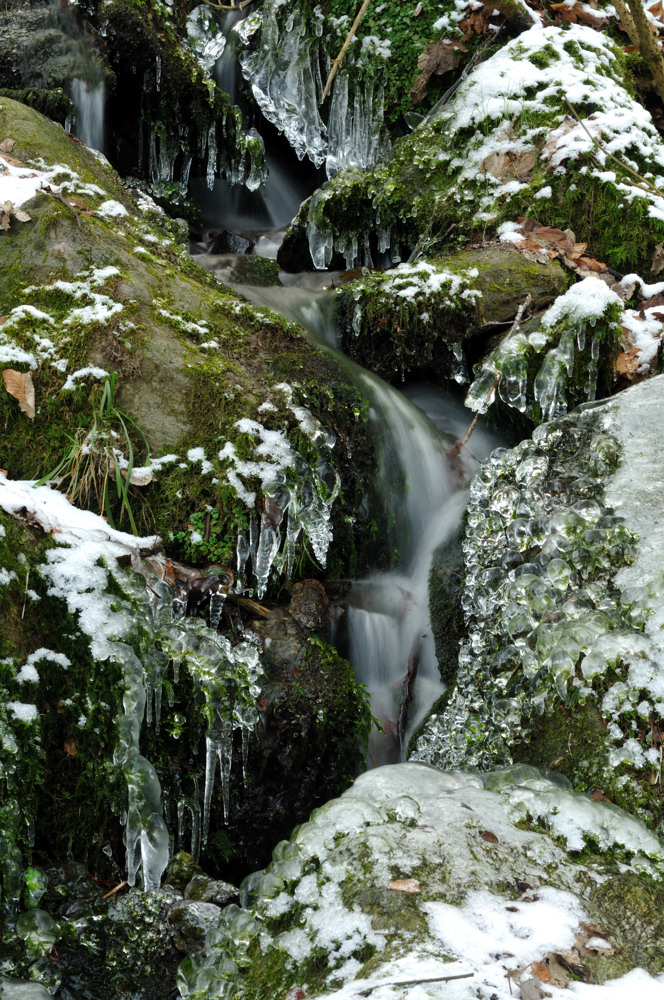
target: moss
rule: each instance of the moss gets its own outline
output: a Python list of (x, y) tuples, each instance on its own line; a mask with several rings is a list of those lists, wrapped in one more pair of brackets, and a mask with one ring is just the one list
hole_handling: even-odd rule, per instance
[[(664, 892), (660, 883), (645, 875), (632, 872), (615, 873), (611, 878), (591, 888), (590, 898), (597, 910), (601, 923), (607, 926), (627, 957), (629, 968), (642, 967), (653, 975), (659, 975), (664, 969), (664, 930), (662, 914), (664, 910)], [(594, 969), (595, 963), (590, 963), (595, 976), (599, 970)]]
[(24, 104), (64, 126), (67, 119), (72, 117), (75, 110), (73, 102), (64, 92), (61, 88), (46, 90), (40, 88), (14, 89), (0, 88), (0, 98), (7, 98)]

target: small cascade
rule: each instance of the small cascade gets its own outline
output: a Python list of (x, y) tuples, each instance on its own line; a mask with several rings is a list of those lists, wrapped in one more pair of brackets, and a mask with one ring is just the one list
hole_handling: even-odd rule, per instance
[(103, 152), (104, 148), (105, 114), (105, 83), (103, 78), (94, 81), (85, 79), (73, 79), (71, 86), (71, 95), (76, 111), (76, 121), (75, 130), (77, 137), (90, 148)]
[[(371, 692), (373, 714), (382, 723), (384, 734), (373, 733), (370, 745), (370, 759), (374, 766), (404, 759), (409, 735), (425, 716), (433, 701), (443, 693), (437, 662), (429, 612), (429, 575), (434, 551), (457, 532), (466, 500), (446, 455), (457, 436), (461, 436), (464, 419), (455, 403), (443, 392), (430, 389), (428, 394), (414, 396), (424, 408), (437, 411), (437, 425), (407, 398), (372, 375), (363, 374), (363, 383), (371, 403), (371, 421), (383, 444), (379, 490), (395, 519), (387, 541), (396, 555), (395, 569), (352, 584), (347, 621), (351, 661), (358, 678)], [(483, 455), (489, 448), (478, 432), (473, 438), (473, 453)], [(473, 470), (477, 463), (468, 457), (466, 473)], [(445, 437), (437, 428), (445, 427)]]
[(237, 105), (238, 95), (238, 68), (237, 59), (238, 33), (232, 29), (243, 20), (247, 10), (227, 10), (224, 15), (221, 26), (221, 30), (225, 39), (225, 46), (219, 54), (214, 67), (214, 78), (220, 90), (227, 93), (232, 103)]
[[(291, 288), (237, 288), (252, 302), (269, 306), (305, 328), (316, 343), (335, 352), (338, 360), (371, 403), (370, 416), (374, 432), (382, 446), (379, 492), (394, 521), (384, 542), (395, 555), (396, 566), (391, 572), (378, 574), (352, 584), (347, 615), (349, 656), (357, 677), (371, 692), (373, 714), (383, 723), (384, 734), (373, 733), (369, 758), (376, 765), (404, 758), (408, 737), (443, 691), (429, 618), (428, 582), (433, 552), (457, 531), (467, 497), (459, 488), (458, 467), (452, 468), (446, 455), (457, 439), (462, 438), (469, 424), (467, 412), (443, 391), (422, 387), (401, 393), (336, 351), (339, 336), (334, 316), (334, 295), (319, 289), (323, 281), (330, 282), (334, 274), (318, 275), (302, 275), (299, 280), (307, 287), (298, 287), (293, 276)], [(464, 451), (465, 475), (469, 476), (492, 447), (486, 435), (476, 429), (472, 439), (472, 455)], [(251, 545), (243, 541), (242, 558)]]

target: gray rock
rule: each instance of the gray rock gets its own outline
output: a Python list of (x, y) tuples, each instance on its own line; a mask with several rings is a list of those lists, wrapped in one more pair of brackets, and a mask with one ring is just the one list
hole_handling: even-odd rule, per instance
[(194, 876), (185, 888), (184, 895), (185, 900), (190, 900), (214, 904), (220, 907), (238, 898), (239, 891), (237, 887), (225, 881), (212, 879), (205, 875), (200, 874)]
[(168, 920), (172, 931), (173, 943), (178, 950), (187, 954), (191, 954), (203, 950), (207, 931), (211, 928), (217, 926), (221, 912), (219, 907), (211, 903), (186, 899), (175, 901), (168, 912)]

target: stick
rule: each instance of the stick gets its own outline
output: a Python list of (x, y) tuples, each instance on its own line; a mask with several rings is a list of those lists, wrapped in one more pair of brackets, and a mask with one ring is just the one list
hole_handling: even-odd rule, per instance
[(363, 0), (362, 5), (338, 55), (332, 64), (331, 69), (322, 94), (321, 100), (321, 104), (324, 102), (336, 74), (341, 65), (346, 52), (370, 4), (370, 0)]
[(474, 973), (455, 974), (457, 975), (407, 980), (385, 980), (368, 987), (358, 993), (359, 996), (367, 996), (374, 990), (384, 986), (407, 986), (427, 983), (446, 982), (473, 977)]
[(615, 162), (634, 176), (645, 185), (648, 190), (661, 198), (664, 198), (664, 191), (658, 188), (641, 175), (633, 168), (619, 159), (606, 148), (598, 138), (592, 135), (566, 96), (565, 100), (575, 118), (587, 134), (593, 143)]

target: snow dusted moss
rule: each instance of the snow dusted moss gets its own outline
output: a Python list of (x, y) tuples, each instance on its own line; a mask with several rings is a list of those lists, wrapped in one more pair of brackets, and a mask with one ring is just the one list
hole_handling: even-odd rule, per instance
[(480, 364), (465, 403), (473, 410), (485, 413), (497, 394), (504, 404), (526, 415), (535, 423), (554, 419), (580, 403), (610, 394), (614, 380), (615, 361), (620, 345), (623, 303), (620, 297), (599, 279), (590, 277), (572, 286), (565, 294), (560, 296), (529, 332), (510, 333)]
[[(471, 484), (464, 549), (466, 573), (463, 599), (468, 635), (461, 648), (457, 678), (445, 705), (426, 725), (410, 757), (442, 766), (470, 764), (486, 767), (515, 758), (555, 766), (581, 788), (597, 789), (656, 826), (662, 819), (662, 802), (657, 786), (661, 762), (659, 729), (664, 719), (664, 690), (661, 684), (661, 643), (654, 611), (662, 583), (654, 564), (662, 550), (658, 531), (639, 496), (652, 496), (643, 450), (633, 440), (636, 412), (643, 414), (644, 396), (648, 394), (648, 424), (657, 419), (661, 392), (659, 377), (601, 406), (539, 426), (531, 438), (510, 451), (495, 451)], [(650, 565), (649, 571), (626, 569), (637, 559)], [(630, 497), (621, 500), (619, 489), (628, 484)]]
[[(447, 103), (436, 109), (412, 135), (398, 142), (391, 157), (365, 173), (344, 171), (304, 203), (285, 240), (278, 259), (291, 270), (305, 265), (305, 244), (315, 267), (325, 266), (337, 253), (353, 264), (371, 265), (378, 252), (387, 252), (395, 263), (404, 258), (425, 232), (428, 251), (480, 231), (491, 231), (502, 219), (533, 215), (563, 229), (572, 226), (579, 240), (590, 240), (597, 255), (619, 269), (636, 268), (646, 262), (664, 232), (664, 199), (655, 192), (664, 177), (664, 145), (646, 110), (630, 96), (625, 82), (621, 55), (605, 35), (579, 25), (529, 29), (475, 68)], [(637, 181), (627, 168), (631, 168), (649, 179), (651, 188)], [(568, 100), (582, 120), (579, 124), (573, 117)], [(597, 146), (584, 129), (605, 148)]]
[[(590, 837), (603, 852), (620, 851), (633, 858), (629, 870), (655, 882), (663, 871), (664, 853), (658, 838), (620, 810), (572, 792), (568, 782), (547, 779), (534, 768), (510, 768), (481, 777), (467, 772), (439, 772), (419, 765), (401, 764), (368, 771), (342, 796), (317, 810), (289, 841), (277, 845), (269, 869), (247, 877), (240, 890), (244, 908), (226, 907), (217, 927), (208, 932), (205, 949), (182, 962), (178, 979), (181, 995), (190, 1000), (241, 995), (251, 999), (306, 988), (307, 995), (344, 1000), (368, 989), (399, 987), (402, 994), (413, 981), (459, 976), (470, 977), (453, 996), (508, 995), (507, 967), (526, 979), (549, 952), (583, 947), (575, 936), (594, 911), (590, 899), (594, 886), (606, 880), (601, 857), (581, 866), (572, 859)], [(604, 906), (600, 918), (605, 928), (601, 955), (610, 956), (615, 945), (622, 946), (619, 914)], [(628, 972), (634, 966), (633, 947), (616, 963), (601, 961), (593, 968), (593, 983)], [(609, 995), (596, 986), (574, 984), (587, 1000)], [(642, 971), (630, 976), (656, 990), (661, 982)], [(656, 951), (645, 959), (652, 973), (660, 972)], [(551, 836), (524, 828), (534, 821), (551, 830)]]

